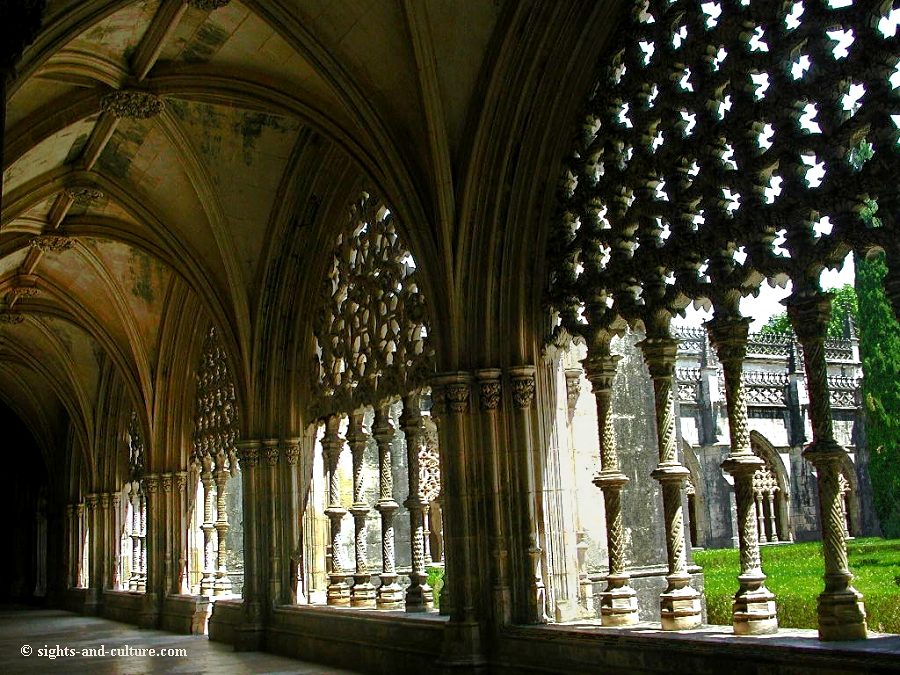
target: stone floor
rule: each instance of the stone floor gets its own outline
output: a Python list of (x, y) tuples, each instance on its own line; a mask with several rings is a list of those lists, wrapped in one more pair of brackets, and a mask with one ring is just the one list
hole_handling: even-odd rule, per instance
[[(62, 611), (0, 606), (0, 673), (17, 674), (63, 672), (72, 674), (89, 673), (93, 675), (152, 673), (192, 674), (197, 673), (235, 674), (254, 673), (351, 675), (354, 671), (336, 669), (260, 652), (234, 652), (230, 646), (209, 641), (205, 636), (180, 635), (153, 630), (142, 630), (130, 625), (93, 617), (85, 617)], [(183, 650), (181, 655), (158, 655), (140, 654), (140, 650)], [(51, 653), (64, 654), (65, 648), (76, 655), (49, 657)], [(98, 655), (82, 655), (81, 650), (97, 650)]]

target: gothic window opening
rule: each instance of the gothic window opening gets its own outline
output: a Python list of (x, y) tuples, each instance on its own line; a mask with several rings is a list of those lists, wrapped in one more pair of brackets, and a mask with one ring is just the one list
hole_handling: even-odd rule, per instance
[(311, 417), (318, 419), (313, 452), (316, 459), (312, 495), (305, 511), (306, 569), (303, 576), (309, 580), (309, 601), (338, 606), (370, 607), (420, 612), (434, 608), (434, 591), (427, 581), (430, 570), (441, 570), (443, 561), (440, 454), (428, 383), (435, 369), (426, 301), (420, 287), (416, 262), (402, 241), (395, 218), (385, 202), (368, 190), (349, 206), (347, 224), (338, 237), (324, 281), (317, 320), (314, 325), (315, 355), (313, 360)]
[[(822, 269), (839, 267), (847, 254), (886, 249), (893, 275), (898, 274), (894, 243), (900, 149), (898, 145), (898, 46), (888, 15), (891, 3), (690, 3), (683, 0), (638, 0), (623, 21), (616, 46), (604, 59), (561, 183), (559, 212), (548, 243), (550, 266), (548, 299), (559, 315), (557, 329), (584, 339), (588, 352), (583, 364), (596, 394), (602, 464), (598, 484), (607, 502), (607, 525), (616, 532), (623, 481), (614, 450), (604, 441), (610, 408), (610, 384), (618, 366), (609, 344), (629, 326), (645, 332), (640, 347), (653, 380), (659, 463), (651, 476), (660, 483), (668, 558), (668, 587), (659, 598), (663, 629), (689, 628), (700, 622), (700, 592), (691, 589), (680, 495), (688, 473), (677, 457), (674, 425), (676, 340), (670, 322), (693, 302), (714, 309), (706, 328), (722, 366), (732, 449), (723, 467), (734, 477), (741, 551), (740, 589), (734, 603), (734, 628), (739, 633), (770, 633), (777, 628), (774, 597), (766, 590), (757, 547), (762, 530), (754, 504), (754, 479), (761, 460), (751, 452), (742, 366), (747, 350), (749, 320), (740, 314), (741, 298), (757, 293), (761, 283), (793, 283), (787, 311), (801, 347), (808, 384), (813, 438), (805, 456), (817, 468), (826, 567), (847, 572), (845, 583), (828, 586), (818, 599), (821, 639), (861, 639), (867, 635), (862, 601), (850, 584), (838, 468), (847, 451), (835, 440), (826, 363), (826, 330), (832, 300), (818, 282)], [(619, 609), (634, 598), (620, 556), (611, 554), (609, 567), (617, 569), (600, 600), (609, 626), (637, 619), (632, 607)], [(865, 208), (876, 208), (881, 220), (860, 217)], [(846, 612), (845, 597), (859, 600)]]
[(205, 335), (196, 374), (196, 399), (191, 462), (194, 472), (200, 476), (196, 494), (191, 541), (189, 545), (188, 582), (192, 592), (212, 597), (240, 595), (243, 585), (243, 528), (242, 523), (241, 476), (236, 447), (240, 427), (235, 385), (228, 363), (227, 354), (213, 325)]

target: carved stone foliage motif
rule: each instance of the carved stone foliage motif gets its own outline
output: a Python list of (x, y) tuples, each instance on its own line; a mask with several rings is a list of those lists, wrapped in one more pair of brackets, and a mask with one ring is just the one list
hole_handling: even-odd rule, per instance
[(74, 247), (75, 239), (64, 235), (58, 235), (48, 234), (35, 237), (29, 242), (31, 246), (45, 253), (55, 253), (65, 251)]
[(193, 461), (202, 463), (204, 459), (216, 461), (234, 472), (238, 467), (235, 444), (239, 434), (239, 421), (235, 385), (228, 365), (226, 353), (215, 328), (211, 326), (204, 341), (196, 376), (196, 399), (193, 441)]
[(0, 324), (21, 324), (24, 320), (24, 316), (17, 312), (0, 312)]
[(73, 187), (65, 189), (67, 196), (72, 199), (76, 205), (88, 206), (104, 197), (104, 194), (101, 190), (89, 187)]
[(404, 395), (426, 383), (433, 370), (433, 351), (428, 338), (429, 326), (426, 302), (419, 286), (415, 262), (399, 236), (395, 219), (384, 202), (372, 193), (364, 192), (349, 208), (347, 227), (338, 239), (323, 287), (314, 333), (316, 344), (313, 372), (315, 392), (319, 395), (313, 406), (313, 417), (352, 409), (365, 405), (378, 406), (392, 396)]
[[(888, 251), (888, 264), (896, 269), (895, 221), (898, 215), (896, 180), (900, 167), (897, 120), (900, 108), (894, 87), (900, 50), (887, 18), (892, 3), (701, 3), (684, 0), (635, 0), (631, 13), (625, 13), (612, 48), (605, 56), (563, 176), (559, 210), (548, 246), (551, 273), (548, 296), (568, 333), (586, 336), (621, 319), (658, 330), (692, 301), (712, 302), (733, 312), (739, 297), (755, 291), (763, 280), (794, 281), (794, 294), (816, 294), (821, 268), (838, 266), (851, 248), (864, 253), (878, 246)], [(785, 349), (779, 340), (769, 344), (755, 336), (750, 352)], [(881, 223), (861, 220), (860, 211), (875, 202)]]
[(141, 431), (140, 422), (138, 417), (136, 411), (132, 411), (129, 420), (127, 431), (127, 438), (129, 453), (129, 472), (131, 481), (138, 481), (143, 477), (145, 469), (145, 453), (144, 442)]
[(429, 504), (440, 497), (441, 489), (440, 454), (437, 431), (432, 424), (425, 422), (425, 442), (419, 452), (420, 472), (420, 498), (425, 504)]
[(113, 90), (102, 97), (100, 104), (102, 111), (110, 113), (118, 118), (135, 119), (147, 119), (157, 116), (162, 112), (164, 105), (163, 100), (154, 94), (145, 91), (124, 89), (122, 90)]
[(227, 6), (230, 2), (230, 0), (188, 0), (188, 4), (193, 8), (205, 11), (212, 11)]

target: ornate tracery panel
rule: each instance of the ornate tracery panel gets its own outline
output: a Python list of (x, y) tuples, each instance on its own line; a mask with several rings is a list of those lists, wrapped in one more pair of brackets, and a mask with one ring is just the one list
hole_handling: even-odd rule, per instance
[(324, 282), (314, 329), (316, 345), (313, 374), (315, 396), (313, 418), (339, 411), (346, 412), (365, 405), (377, 406), (392, 397), (400, 396), (426, 384), (433, 371), (433, 351), (428, 337), (429, 325), (425, 300), (420, 288), (415, 261), (400, 237), (394, 217), (385, 202), (370, 192), (364, 192), (349, 206), (347, 226), (338, 237), (327, 276)]
[[(805, 455), (819, 470), (827, 585), (819, 599), (820, 635), (825, 639), (865, 638), (865, 616), (860, 597), (852, 590), (842, 535), (838, 467), (845, 453), (833, 438), (824, 341), (831, 299), (818, 285), (822, 268), (839, 266), (850, 250), (886, 249), (893, 276), (885, 285), (900, 308), (896, 236), (897, 198), (900, 53), (891, 3), (856, 0), (809, 2), (638, 0), (621, 23), (613, 49), (606, 56), (568, 161), (560, 195), (560, 210), (548, 244), (550, 261), (549, 300), (557, 310), (563, 329), (585, 337), (590, 350), (585, 365), (596, 391), (602, 391), (602, 366), (609, 363), (609, 339), (626, 322), (645, 328), (648, 338), (642, 346), (654, 383), (661, 464), (653, 476), (662, 482), (670, 561), (670, 590), (684, 592), (683, 535), (675, 488), (685, 478), (674, 451), (672, 418), (674, 349), (670, 321), (692, 301), (714, 306), (715, 314), (707, 328), (723, 365), (732, 444), (727, 470), (736, 477), (742, 555), (741, 598), (754, 598), (743, 606), (772, 607), (756, 617), (735, 605), (735, 630), (766, 633), (775, 627), (771, 596), (764, 597), (752, 508), (752, 476), (758, 461), (750, 452), (741, 364), (746, 353), (748, 321), (739, 314), (740, 297), (756, 292), (763, 280), (794, 282), (787, 309), (801, 345), (809, 383), (814, 439)], [(597, 483), (606, 491), (618, 490), (611, 475)], [(880, 221), (860, 214), (876, 208)]]
[[(196, 374), (196, 394), (192, 457), (192, 464), (199, 471), (203, 497), (203, 520), (200, 528), (203, 534), (203, 574), (200, 584), (200, 592), (209, 595), (230, 594), (234, 589), (231, 574), (239, 574), (242, 567), (242, 547), (240, 531), (235, 532), (229, 520), (229, 511), (240, 510), (240, 499), (229, 499), (228, 485), (230, 477), (239, 477), (239, 467), (236, 444), (239, 432), (239, 423), (235, 384), (228, 363), (227, 355), (215, 328), (211, 325), (204, 339)], [(231, 513), (233, 523), (240, 524), (240, 514)], [(239, 487), (234, 494), (239, 497)]]
[[(419, 283), (416, 263), (400, 236), (397, 223), (387, 204), (371, 191), (365, 191), (348, 206), (347, 218), (331, 255), (313, 327), (315, 355), (313, 360), (311, 418), (325, 418), (326, 432), (321, 442), (326, 477), (324, 513), (329, 517), (330, 538), (325, 555), (329, 578), (326, 596), (328, 604), (423, 611), (432, 605), (432, 592), (426, 581), (425, 566), (429, 556), (427, 519), (440, 485), (436, 433), (431, 444), (422, 412), (420, 395), (434, 373), (434, 354), (430, 343), (427, 305)], [(402, 505), (408, 509), (410, 524), (410, 583), (405, 592), (397, 581), (394, 541), (394, 518), (401, 505), (395, 499), (391, 467), (399, 460), (391, 446), (396, 432), (401, 430), (405, 439), (409, 494)], [(372, 507), (364, 500), (368, 473), (376, 473), (376, 467), (367, 467), (365, 448), (371, 436), (377, 445), (379, 498), (374, 507), (381, 515), (382, 568), (379, 588), (372, 587), (367, 550), (367, 519)], [(353, 503), (349, 507), (341, 501), (339, 471), (346, 442), (352, 454)], [(342, 553), (342, 523), (349, 512), (354, 522), (354, 573)], [(402, 398), (403, 407), (398, 430), (388, 416), (389, 406)], [(347, 430), (343, 437), (339, 431), (343, 416), (348, 416)], [(363, 425), (370, 407), (375, 410), (371, 425)]]

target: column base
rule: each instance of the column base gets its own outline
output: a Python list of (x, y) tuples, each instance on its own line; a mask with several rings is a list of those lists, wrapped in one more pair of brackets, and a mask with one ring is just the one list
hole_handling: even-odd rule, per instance
[(663, 630), (681, 630), (699, 627), (702, 622), (700, 593), (690, 586), (669, 590), (661, 594), (660, 600), (661, 625)]
[(160, 611), (158, 599), (154, 593), (147, 593), (144, 598), (139, 618), (139, 627), (143, 628), (152, 629), (158, 628)]
[(403, 610), (405, 605), (405, 601), (403, 589), (396, 581), (396, 577), (389, 581), (385, 581), (385, 575), (382, 575), (382, 584), (378, 588), (376, 594), (376, 608), (383, 610)]
[(332, 606), (349, 606), (351, 594), (350, 586), (343, 582), (330, 584), (327, 589), (326, 596), (326, 604)]
[(214, 591), (215, 583), (215, 578), (214, 574), (209, 574), (204, 576), (201, 580), (200, 585), (200, 594), (207, 596), (212, 596)]
[(350, 605), (353, 607), (372, 608), (376, 607), (376, 592), (375, 587), (371, 584), (369, 575), (358, 577), (354, 577), (355, 581), (351, 590)]
[(635, 591), (627, 585), (607, 590), (599, 594), (600, 602), (601, 622), (602, 626), (624, 626), (633, 625), (639, 622), (637, 599)]
[(838, 641), (867, 639), (866, 615), (862, 595), (851, 587), (843, 591), (826, 591), (818, 596), (817, 606), (819, 639), (823, 641)]
[(462, 672), (476, 674), (489, 673), (489, 665), (481, 652), (479, 623), (475, 622), (463, 622), (449, 621), (445, 628), (441, 654), (438, 660), (439, 669), (443, 673), (453, 673)]
[(232, 583), (229, 577), (224, 573), (217, 573), (215, 581), (213, 585), (213, 591), (214, 595), (218, 596), (232, 593)]
[(740, 591), (735, 595), (733, 603), (733, 628), (736, 635), (761, 635), (775, 633), (778, 627), (775, 596), (763, 586), (754, 590)]
[(409, 586), (406, 591), (405, 602), (405, 611), (411, 613), (424, 612), (433, 609), (433, 591), (426, 583), (421, 585)]

